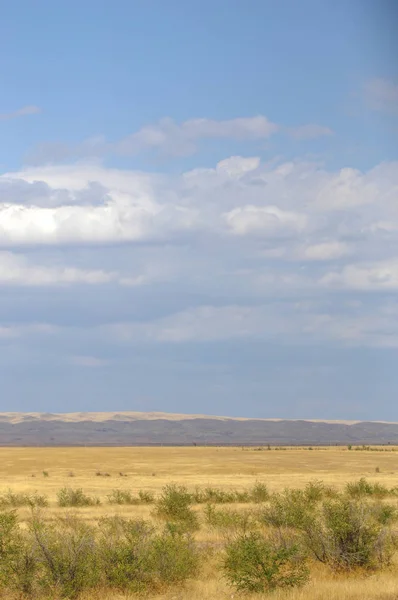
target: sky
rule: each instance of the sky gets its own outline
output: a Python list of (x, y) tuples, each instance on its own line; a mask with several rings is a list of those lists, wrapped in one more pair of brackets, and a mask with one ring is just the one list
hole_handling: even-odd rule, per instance
[(0, 410), (54, 412), (136, 410), (256, 417), (398, 420), (398, 125), (398, 6), (395, 0), (142, 0), (6, 1), (1, 5), (0, 31)]

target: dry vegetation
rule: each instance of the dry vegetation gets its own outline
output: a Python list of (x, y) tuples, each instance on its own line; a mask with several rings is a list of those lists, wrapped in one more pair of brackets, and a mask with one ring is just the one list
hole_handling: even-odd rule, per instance
[[(15, 505), (24, 504), (23, 498), (42, 498), (41, 518), (49, 524), (72, 509), (59, 506), (59, 490), (80, 489), (90, 500), (89, 505), (72, 508), (82, 522), (96, 526), (103, 517), (115, 515), (133, 519), (145, 519), (159, 527), (159, 518), (166, 509), (153, 504), (152, 497), (159, 498), (165, 486), (173, 482), (186, 488), (200, 500), (197, 489), (214, 488), (223, 493), (238, 494), (226, 504), (193, 502), (192, 509), (197, 518), (192, 525), (192, 535), (207, 558), (201, 562), (198, 573), (183, 584), (177, 584), (146, 596), (166, 600), (208, 600), (237, 598), (239, 593), (228, 585), (219, 567), (225, 539), (247, 523), (248, 516), (268, 507), (270, 502), (255, 503), (253, 493), (256, 482), (265, 484), (270, 494), (281, 493), (286, 488), (304, 488), (310, 481), (322, 481), (324, 485), (342, 492), (348, 483), (365, 478), (379, 490), (396, 488), (398, 484), (398, 448), (391, 447), (359, 449), (337, 448), (214, 448), (191, 447), (177, 448), (0, 448), (1, 498), (15, 499)], [(310, 561), (311, 580), (299, 589), (273, 591), (266, 597), (281, 600), (398, 600), (398, 569), (396, 555), (390, 566), (375, 570), (354, 569), (344, 573), (314, 560)], [(81, 594), (82, 599), (120, 600), (136, 596), (102, 589)], [(19, 505), (16, 509), (21, 523), (26, 524), (31, 516), (31, 507)], [(398, 495), (391, 494), (385, 499), (381, 491), (378, 502), (398, 506)], [(261, 594), (248, 594), (245, 598), (262, 598)]]

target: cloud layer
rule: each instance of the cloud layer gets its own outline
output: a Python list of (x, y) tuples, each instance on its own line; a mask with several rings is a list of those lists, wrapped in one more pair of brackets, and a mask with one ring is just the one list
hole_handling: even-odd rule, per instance
[[(0, 177), (0, 285), (10, 290), (14, 287), (69, 288), (72, 302), (78, 302), (81, 286), (99, 286), (110, 295), (107, 334), (111, 339), (178, 342), (232, 338), (274, 338), (303, 342), (324, 339), (345, 344), (398, 345), (398, 332), (386, 331), (386, 316), (395, 306), (391, 293), (398, 291), (398, 163), (382, 164), (364, 173), (348, 168), (332, 172), (315, 163), (295, 162), (268, 165), (255, 158), (234, 156), (220, 162), (213, 168), (189, 171), (179, 176), (149, 174), (82, 164), (29, 169)], [(170, 288), (181, 301), (151, 317), (139, 312), (126, 320), (114, 312), (112, 303), (118, 287), (135, 287), (154, 294), (166, 294)], [(99, 317), (92, 332), (100, 333), (105, 325)], [(52, 314), (51, 325), (60, 326), (58, 314)]]

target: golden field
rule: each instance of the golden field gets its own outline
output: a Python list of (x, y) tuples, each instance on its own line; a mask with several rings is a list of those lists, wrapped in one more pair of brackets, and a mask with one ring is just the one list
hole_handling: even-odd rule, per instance
[[(398, 486), (398, 448), (388, 447), (349, 451), (346, 447), (329, 447), (270, 449), (212, 447), (94, 448), (0, 448), (0, 460), (1, 494), (10, 489), (16, 492), (37, 492), (49, 496), (50, 506), (44, 510), (45, 517), (50, 519), (66, 510), (56, 505), (56, 492), (63, 487), (81, 488), (88, 494), (100, 497), (102, 505), (75, 509), (82, 519), (95, 523), (103, 515), (118, 514), (125, 516), (151, 518), (152, 506), (109, 505), (105, 497), (114, 489), (126, 489), (136, 494), (140, 489), (159, 493), (164, 485), (173, 482), (192, 488), (211, 486), (227, 490), (232, 489), (244, 490), (258, 481), (265, 483), (271, 493), (287, 487), (304, 487), (309, 481), (318, 480), (341, 489), (349, 482), (363, 477), (390, 487)], [(398, 564), (394, 567), (374, 574), (335, 575), (326, 567), (313, 564), (311, 582), (300, 590), (280, 591), (266, 596), (277, 600), (398, 600)], [(226, 585), (215, 565), (211, 561), (204, 566), (200, 578), (156, 598), (164, 600), (224, 600), (238, 597), (237, 593)], [(196, 537), (199, 541), (218, 542), (217, 533), (202, 526)], [(105, 600), (121, 600), (129, 597), (105, 591), (99, 596)], [(19, 511), (22, 519), (29, 516), (28, 509), (22, 507)], [(247, 510), (247, 505), (234, 505), (240, 510)], [(200, 505), (194, 508), (200, 513), (203, 509)], [(92, 594), (82, 597), (93, 599)], [(98, 476), (97, 472), (110, 474)]]

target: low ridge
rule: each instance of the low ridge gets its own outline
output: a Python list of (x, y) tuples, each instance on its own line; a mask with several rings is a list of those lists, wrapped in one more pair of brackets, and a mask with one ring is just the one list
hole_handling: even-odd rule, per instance
[(67, 446), (170, 445), (212, 444), (219, 445), (252, 445), (275, 444), (285, 445), (330, 444), (398, 444), (398, 423), (301, 419), (303, 420), (241, 418), (200, 415), (170, 414), (161, 412), (121, 412), (36, 413), (20, 413), (14, 412), (0, 413), (0, 445), (5, 446)]

